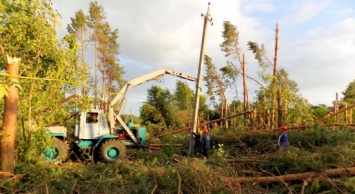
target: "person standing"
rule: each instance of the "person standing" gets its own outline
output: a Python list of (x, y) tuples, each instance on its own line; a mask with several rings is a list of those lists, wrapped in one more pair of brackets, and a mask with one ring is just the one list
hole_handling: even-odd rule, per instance
[(278, 139), (278, 146), (284, 150), (288, 150), (289, 147), (288, 136), (286, 132), (287, 128), (285, 125), (281, 125), (280, 128), (281, 133)]
[(192, 132), (195, 142), (194, 149), (196, 152), (197, 153), (201, 152), (201, 142), (200, 144), (201, 140), (201, 136), (202, 132), (201, 133), (199, 129), (197, 133), (193, 132)]
[(209, 134), (208, 135), (208, 130), (205, 125), (203, 132), (203, 134), (201, 138), (201, 143), (203, 154), (206, 158), (209, 158), (209, 151), (211, 147), (211, 138)]

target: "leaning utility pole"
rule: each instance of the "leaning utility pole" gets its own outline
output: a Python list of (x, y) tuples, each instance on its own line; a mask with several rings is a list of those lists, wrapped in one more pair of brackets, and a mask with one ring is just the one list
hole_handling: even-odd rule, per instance
[(208, 7), (206, 15), (202, 14), (200, 15), (204, 18), (204, 22), (202, 38), (200, 54), (199, 60), (199, 64), (198, 77), (195, 91), (194, 108), (193, 118), (192, 122), (192, 127), (190, 137), (189, 151), (188, 154), (193, 156), (195, 143), (194, 138), (194, 132), (196, 135), (196, 128), (198, 120), (199, 101), (201, 88), (202, 77), (204, 53), (204, 46), (206, 33), (207, 29), (207, 25), (208, 21), (212, 23), (212, 18), (209, 18), (209, 7), (210, 3), (208, 3)]

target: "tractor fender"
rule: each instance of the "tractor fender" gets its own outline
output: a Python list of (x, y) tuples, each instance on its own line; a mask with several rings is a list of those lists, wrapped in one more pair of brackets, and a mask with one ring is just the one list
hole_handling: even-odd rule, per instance
[(101, 142), (102, 142), (107, 139), (116, 139), (119, 137), (115, 135), (102, 135), (98, 140), (95, 145), (94, 148), (95, 148), (101, 144)]
[(66, 138), (66, 134), (62, 133), (49, 133), (50, 136), (53, 137), (63, 140)]

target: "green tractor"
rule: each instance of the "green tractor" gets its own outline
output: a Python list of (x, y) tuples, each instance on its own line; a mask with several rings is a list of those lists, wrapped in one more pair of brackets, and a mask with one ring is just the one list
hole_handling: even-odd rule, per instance
[[(61, 126), (48, 128), (49, 132), (54, 138), (51, 145), (44, 152), (45, 157), (50, 161), (64, 160), (68, 157), (68, 152), (78, 154), (82, 157), (87, 157), (104, 162), (113, 162), (126, 155), (126, 149), (131, 147), (138, 148), (145, 147), (146, 137), (146, 127), (134, 127), (132, 120), (126, 124), (120, 116), (126, 101), (126, 93), (132, 88), (146, 82), (153, 80), (157, 80), (161, 78), (165, 75), (170, 75), (195, 82), (197, 78), (181, 72), (177, 72), (170, 69), (161, 69), (138, 77), (126, 83), (117, 94), (111, 102), (109, 106), (108, 119), (108, 123), (102, 110), (92, 109), (88, 112), (81, 112), (79, 119), (79, 123), (75, 125), (74, 140), (70, 141), (67, 140), (67, 129)], [(116, 128), (116, 124), (120, 125), (120, 127)]]
[[(75, 126), (74, 134), (72, 134), (70, 140), (67, 135), (68, 132), (66, 127), (62, 126), (47, 127), (49, 133), (52, 137), (49, 145), (43, 153), (45, 158), (50, 162), (65, 161), (68, 157), (69, 153), (73, 154), (80, 159), (90, 159), (107, 163), (111, 163), (126, 156), (126, 152), (127, 148), (140, 148), (145, 146), (146, 134), (146, 127), (133, 127), (132, 120), (127, 124), (130, 131), (127, 133), (123, 127), (115, 128), (112, 134), (102, 110), (92, 109), (88, 112), (82, 112), (79, 117), (79, 121)], [(134, 141), (128, 134), (130, 133), (134, 135)]]

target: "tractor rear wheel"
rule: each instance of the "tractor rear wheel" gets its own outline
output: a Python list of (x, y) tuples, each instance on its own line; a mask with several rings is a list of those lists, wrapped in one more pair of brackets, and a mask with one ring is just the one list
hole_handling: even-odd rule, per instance
[(50, 145), (44, 150), (43, 154), (46, 160), (50, 162), (64, 161), (67, 159), (68, 155), (68, 150), (67, 146), (64, 141), (61, 140), (56, 138), (52, 138), (50, 141)]
[(122, 141), (121, 141), (117, 139), (112, 139), (105, 141), (102, 145), (100, 149), (100, 157), (102, 162), (108, 163), (112, 163), (118, 160), (119, 159), (125, 158), (126, 154), (126, 148)]

